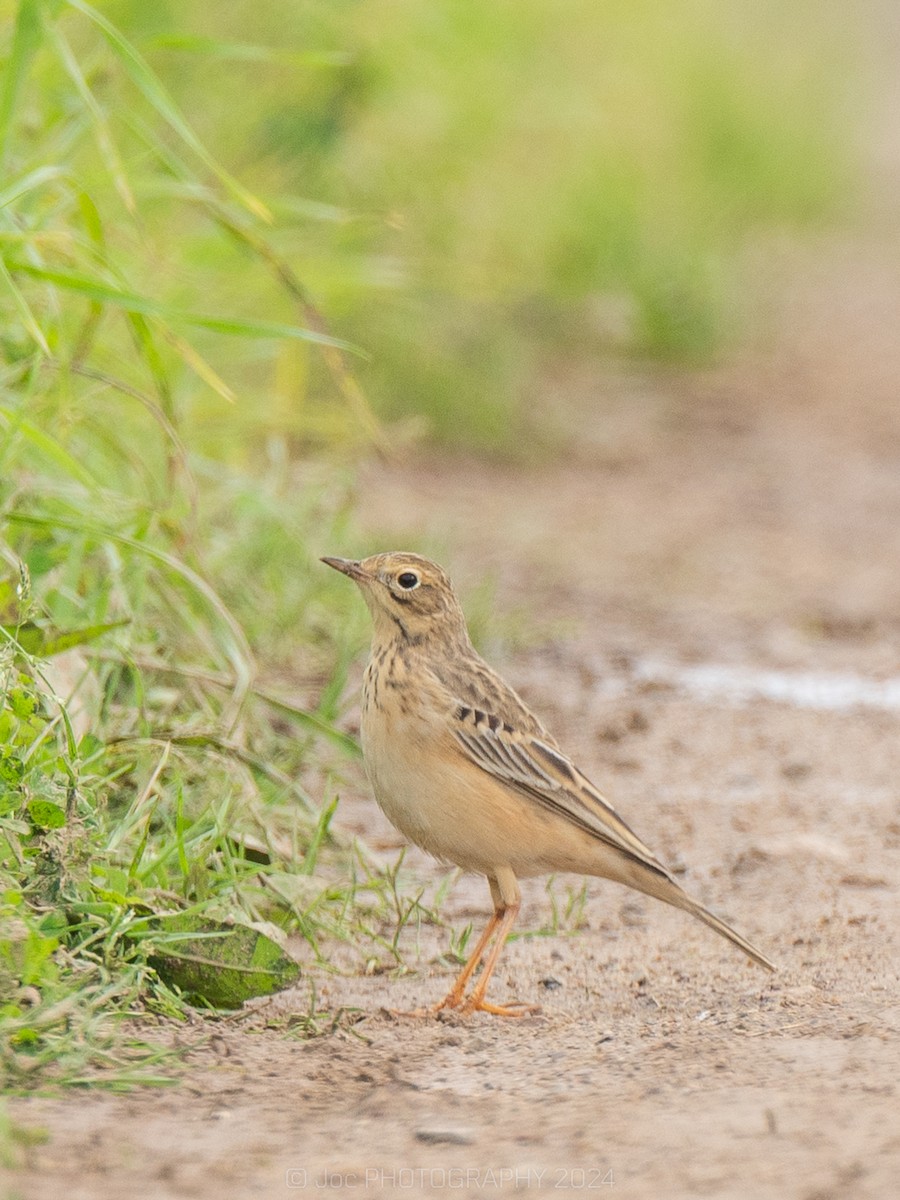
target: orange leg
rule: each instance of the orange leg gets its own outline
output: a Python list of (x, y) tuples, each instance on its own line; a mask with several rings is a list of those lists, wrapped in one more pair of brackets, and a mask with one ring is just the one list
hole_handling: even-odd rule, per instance
[(516, 903), (503, 908), (498, 915), (496, 939), (487, 958), (482, 972), (472, 992), (462, 1006), (462, 1013), (482, 1011), (497, 1015), (516, 1017), (524, 1015), (531, 1011), (538, 1011), (534, 1007), (520, 1004), (506, 1005), (494, 1005), (486, 1002), (485, 995), (490, 980), (506, 941), (518, 915), (520, 903)]
[(489, 881), (495, 905), (495, 909), (477, 943), (467, 959), (449, 992), (443, 1000), (435, 1004), (410, 1011), (391, 1010), (395, 1016), (425, 1017), (433, 1016), (445, 1008), (459, 1009), (463, 1004), (466, 989), (483, 956), (492, 936), (503, 916), (503, 903), (493, 881)]
[[(508, 867), (497, 869), (494, 878), (488, 878), (495, 909), (494, 917), (489, 927), (492, 932), (496, 931), (494, 944), (487, 958), (481, 975), (468, 998), (461, 1004), (461, 1012), (467, 1014), (478, 1011), (509, 1017), (518, 1017), (540, 1011), (540, 1007), (517, 1002), (509, 1005), (490, 1005), (485, 999), (486, 990), (503, 948), (520, 910), (521, 895), (515, 875)], [(466, 979), (472, 975), (470, 969)]]
[(502, 910), (495, 909), (475, 947), (465, 963), (447, 996), (436, 1006), (435, 1012), (445, 1008), (458, 1008), (462, 1004), (466, 988), (471, 978), (482, 959), (485, 950), (494, 932), (502, 921)]
[[(416, 1016), (433, 1016), (445, 1008), (456, 1009), (465, 1014), (480, 1011), (502, 1016), (517, 1017), (540, 1011), (540, 1007), (517, 1002), (509, 1005), (494, 1005), (486, 1002), (485, 995), (487, 987), (509, 934), (520, 910), (521, 896), (515, 876), (509, 868), (499, 868), (494, 877), (488, 880), (494, 905), (494, 911), (476, 945), (466, 961), (447, 996), (440, 1002), (429, 1007), (395, 1015)], [(488, 944), (496, 934), (496, 939), (486, 960), (482, 973), (471, 994), (466, 999), (465, 991), (483, 957)]]

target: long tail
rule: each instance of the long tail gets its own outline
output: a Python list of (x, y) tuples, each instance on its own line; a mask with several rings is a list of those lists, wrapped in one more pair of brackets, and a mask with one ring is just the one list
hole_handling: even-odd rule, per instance
[(693, 915), (719, 934), (734, 944), (759, 965), (770, 971), (775, 971), (776, 967), (766, 956), (729, 925), (687, 894), (663, 867), (654, 860), (642, 864), (642, 869), (631, 873), (628, 882), (637, 889)]
[[(553, 786), (546, 788), (532, 782), (532, 776), (523, 784), (521, 774), (515, 775), (515, 787), (591, 834), (598, 844), (594, 864), (587, 869), (600, 876), (616, 880), (690, 913), (738, 947), (759, 965), (770, 971), (776, 971), (775, 965), (748, 941), (684, 891), (666, 868), (623, 820), (598, 789), (562, 755), (539, 739), (533, 738), (530, 743), (530, 763), (540, 760), (536, 773)], [(497, 777), (497, 758), (493, 758), (488, 766), (479, 758), (478, 763)], [(465, 745), (471, 752), (471, 738), (465, 737)], [(517, 758), (517, 772), (521, 764)]]
[(719, 934), (733, 943), (758, 964), (769, 971), (775, 971), (776, 968), (772, 961), (746, 939), (724, 921), (679, 889), (680, 895), (677, 899), (673, 897), (669, 902), (693, 915)]

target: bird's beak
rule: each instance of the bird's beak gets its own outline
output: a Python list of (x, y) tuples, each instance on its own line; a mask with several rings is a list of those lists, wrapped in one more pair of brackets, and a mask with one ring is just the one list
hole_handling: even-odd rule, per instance
[(353, 579), (359, 581), (365, 580), (370, 577), (358, 561), (326, 556), (319, 560)]

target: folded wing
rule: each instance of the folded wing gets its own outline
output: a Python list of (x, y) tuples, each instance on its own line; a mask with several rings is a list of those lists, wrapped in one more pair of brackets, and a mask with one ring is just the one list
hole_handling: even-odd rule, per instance
[(451, 723), (455, 737), (472, 762), (495, 777), (585, 830), (622, 854), (668, 880), (672, 877), (651, 851), (637, 836), (602, 795), (562, 752), (548, 741), (531, 733), (522, 733), (493, 714), (459, 704), (454, 713)]

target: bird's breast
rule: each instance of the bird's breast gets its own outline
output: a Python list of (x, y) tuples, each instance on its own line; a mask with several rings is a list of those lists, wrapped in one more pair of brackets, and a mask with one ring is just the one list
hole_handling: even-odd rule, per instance
[(429, 804), (428, 789), (423, 786), (423, 774), (429, 774), (426, 764), (435, 762), (442, 733), (440, 724), (417, 699), (412, 681), (402, 664), (373, 657), (364, 682), (361, 721), (361, 739), (367, 772), (376, 798), (390, 820), (413, 841), (420, 842), (421, 810)]
[(542, 843), (546, 844), (548, 816), (470, 761), (450, 729), (445, 699), (430, 691), (427, 678), (414, 679), (398, 664), (390, 674), (390, 660), (373, 657), (364, 682), (361, 724), (361, 738), (367, 772), (377, 802), (393, 825), (409, 840), (438, 859), (490, 875), (500, 866), (511, 865), (519, 874), (530, 875), (546, 869), (534, 850)]

